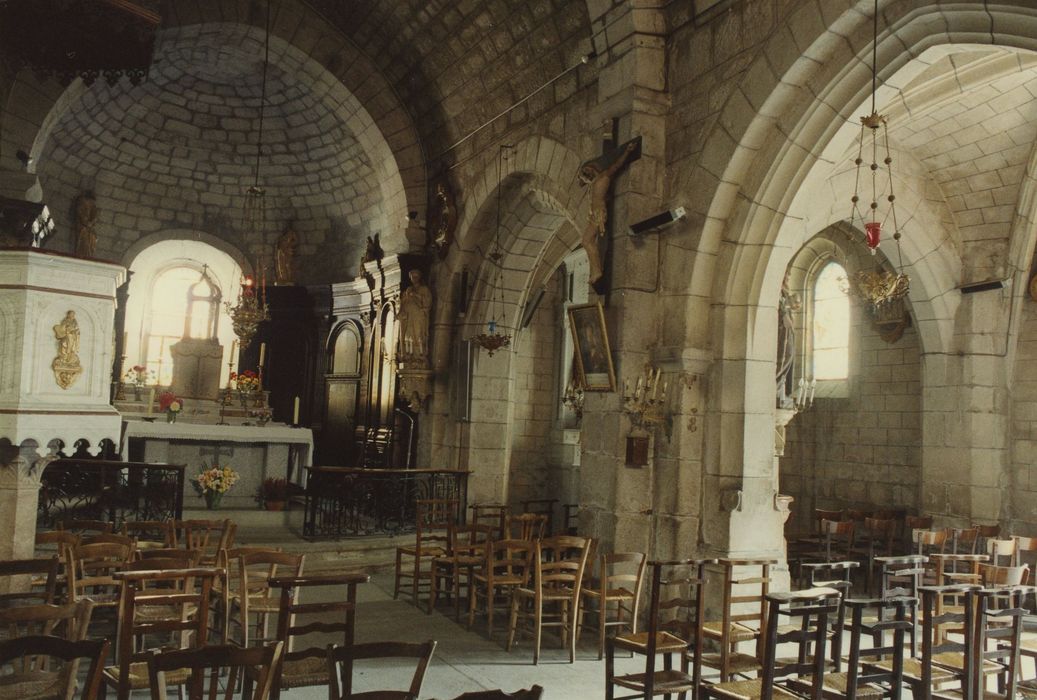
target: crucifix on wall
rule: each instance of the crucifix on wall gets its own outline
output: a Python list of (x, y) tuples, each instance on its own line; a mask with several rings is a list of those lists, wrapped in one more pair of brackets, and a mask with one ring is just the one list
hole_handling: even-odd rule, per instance
[(612, 182), (616, 174), (630, 162), (639, 159), (641, 154), (641, 136), (616, 146), (616, 119), (606, 122), (611, 132), (602, 143), (602, 155), (582, 164), (579, 171), (580, 184), (589, 187), (590, 203), (588, 217), (581, 236), (581, 244), (588, 256), (590, 267), (590, 283), (599, 295), (604, 295), (609, 286), (611, 268), (608, 242), (611, 238), (612, 202), (610, 195)]

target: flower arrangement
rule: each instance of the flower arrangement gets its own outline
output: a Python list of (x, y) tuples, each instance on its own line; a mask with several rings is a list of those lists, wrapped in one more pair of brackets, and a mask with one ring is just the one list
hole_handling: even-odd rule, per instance
[(170, 391), (166, 391), (159, 395), (159, 409), (167, 414), (167, 422), (175, 422), (178, 414), (183, 408), (183, 400), (176, 396), (176, 394)]
[(155, 372), (142, 365), (135, 365), (125, 372), (124, 378), (127, 382), (136, 386), (144, 386), (155, 381), (156, 377)]
[(248, 411), (249, 417), (255, 419), (260, 426), (263, 426), (270, 421), (272, 414), (271, 409), (267, 407), (262, 407)]
[(234, 382), (238, 391), (244, 393), (251, 393), (260, 390), (260, 381), (258, 375), (253, 370), (247, 370), (240, 373), (232, 372), (229, 379)]
[(288, 498), (289, 485), (286, 479), (279, 478), (267, 477), (257, 489), (255, 496), (256, 502), (270, 510), (282, 510)]
[(239, 476), (230, 466), (222, 466), (214, 464), (210, 467), (202, 470), (193, 480), (196, 490), (205, 498), (208, 509), (217, 508), (222, 497), (238, 480)]

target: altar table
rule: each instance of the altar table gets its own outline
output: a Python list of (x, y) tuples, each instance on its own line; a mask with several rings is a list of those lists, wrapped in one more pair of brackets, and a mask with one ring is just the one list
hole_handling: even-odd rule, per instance
[(296, 428), (281, 424), (258, 426), (199, 424), (181, 422), (167, 423), (162, 415), (154, 422), (135, 420), (124, 421), (121, 453), (125, 456), (140, 461), (182, 463), (188, 465), (184, 497), (184, 508), (203, 508), (205, 503), (193, 487), (192, 476), (214, 463), (231, 466), (239, 475), (239, 480), (223, 498), (222, 506), (233, 508), (253, 507), (256, 489), (266, 477), (285, 478), (303, 488), (313, 449), (312, 431), (307, 428)]

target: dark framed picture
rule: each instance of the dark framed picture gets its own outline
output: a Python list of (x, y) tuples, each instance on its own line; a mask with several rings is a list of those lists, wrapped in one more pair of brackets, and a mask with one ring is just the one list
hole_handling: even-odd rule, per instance
[(603, 308), (599, 303), (570, 306), (568, 310), (570, 326), (574, 341), (577, 378), (581, 383), (585, 391), (593, 391), (608, 392), (615, 391), (615, 375), (608, 338)]

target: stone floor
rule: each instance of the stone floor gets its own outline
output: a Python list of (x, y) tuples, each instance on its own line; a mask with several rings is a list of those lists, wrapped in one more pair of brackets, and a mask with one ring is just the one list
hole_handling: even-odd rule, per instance
[[(596, 635), (585, 635), (578, 646), (575, 664), (568, 664), (568, 653), (559, 647), (558, 638), (550, 633), (545, 634), (540, 663), (533, 666), (531, 639), (519, 640), (510, 653), (504, 650), (504, 617), (500, 617), (493, 642), (485, 638), (485, 621), (478, 618), (471, 632), (453, 620), (453, 610), (447, 605), (430, 616), (404, 599), (392, 600), (392, 574), (380, 573), (372, 576), (371, 583), (359, 588), (357, 641), (402, 640), (413, 641), (436, 640), (438, 645), (424, 682), (421, 698), (449, 699), (468, 691), (495, 688), (511, 691), (537, 684), (545, 688), (545, 698), (556, 700), (604, 697), (604, 661), (597, 661)], [(355, 691), (384, 689), (389, 682), (392, 688), (403, 689), (409, 682), (411, 665), (387, 675), (384, 666), (358, 666), (354, 675)], [(325, 689), (298, 689), (281, 696), (287, 700), (322, 699), (328, 697)], [(635, 671), (643, 659), (622, 658), (617, 660), (617, 671)]]

